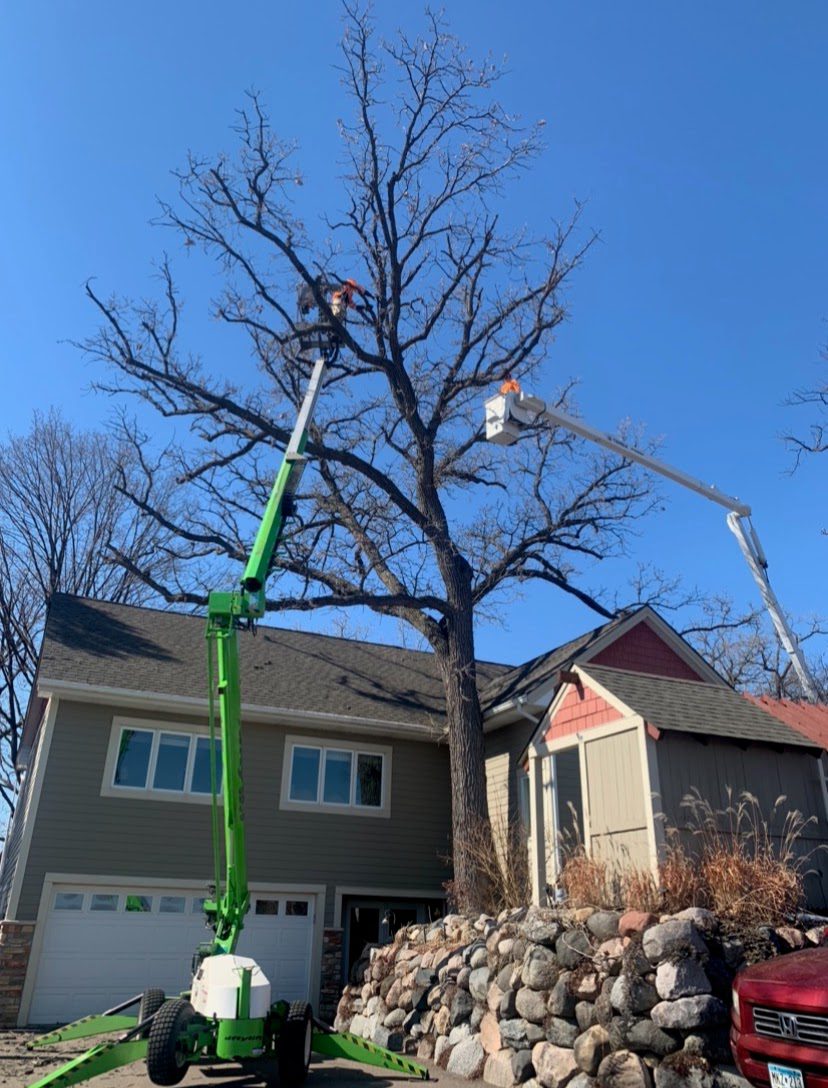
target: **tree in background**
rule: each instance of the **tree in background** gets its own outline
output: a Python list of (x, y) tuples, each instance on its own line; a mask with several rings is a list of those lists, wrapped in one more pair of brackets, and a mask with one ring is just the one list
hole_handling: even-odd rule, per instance
[[(346, 2), (340, 130), (346, 164), (341, 187), (343, 205), (323, 225), (323, 241), (303, 225), (291, 201), (298, 178), (291, 147), (274, 136), (258, 97), (239, 114), (236, 157), (192, 158), (180, 176), (180, 200), (163, 208), (162, 220), (224, 268), (227, 287), (216, 303), (216, 316), (242, 333), (262, 375), (259, 388), (247, 391), (228, 377), (227, 362), (216, 375), (181, 346), (180, 301), (169, 265), (162, 266), (163, 298), (138, 307), (88, 292), (102, 314), (102, 328), (84, 347), (109, 366), (108, 392), (133, 395), (165, 417), (190, 420), (188, 448), (169, 448), (133, 496), (141, 510), (178, 538), (174, 567), (165, 580), (135, 564), (147, 583), (170, 602), (202, 605), (219, 556), (239, 569), (301, 399), (308, 368), (296, 359), (297, 326), (292, 301), (299, 286), (342, 340), (342, 355), (328, 378), (307, 448), (312, 460), (276, 566), (282, 576), (271, 583), (271, 611), (364, 607), (409, 625), (435, 653), (444, 684), (453, 793), (453, 856), (457, 888), (474, 903), (479, 875), (464, 848), (464, 831), (486, 815), (483, 741), (474, 652), (474, 616), (495, 614), (513, 591), (541, 581), (574, 595), (606, 617), (611, 612), (581, 584), (582, 565), (619, 553), (632, 526), (652, 507), (650, 484), (634, 467), (562, 433), (538, 427), (507, 453), (484, 442), (483, 401), (508, 375), (548, 389), (547, 362), (555, 330), (568, 314), (564, 290), (590, 243), (577, 243), (577, 216), (538, 235), (515, 223), (515, 187), (540, 149), (540, 126), (524, 127), (491, 96), (501, 73), (493, 63), (474, 64), (437, 15), (429, 15), (423, 37), (377, 41), (368, 15)], [(347, 325), (334, 314), (322, 283), (340, 283), (352, 277), (365, 289)], [(571, 385), (562, 386), (556, 402), (571, 408)], [(172, 464), (177, 488), (171, 492), (166, 467)]]
[[(789, 406), (807, 406), (812, 410), (813, 420), (809, 426), (809, 433), (807, 437), (790, 434), (785, 434), (785, 441), (795, 456), (795, 467), (798, 467), (803, 455), (828, 452), (828, 435), (825, 430), (828, 425), (828, 381), (823, 381), (812, 388), (797, 390), (788, 402)], [(828, 349), (823, 354), (823, 359), (828, 363)]]
[(56, 591), (127, 603), (141, 603), (151, 594), (146, 582), (132, 571), (133, 564), (161, 576), (168, 562), (163, 548), (164, 531), (151, 519), (144, 518), (125, 492), (134, 493), (137, 479), (134, 448), (104, 433), (75, 430), (54, 410), (47, 414), (36, 413), (29, 432), (0, 445), (0, 752), (0, 795), (11, 810), (19, 742), (28, 697), (34, 680), (39, 644), (49, 600)]

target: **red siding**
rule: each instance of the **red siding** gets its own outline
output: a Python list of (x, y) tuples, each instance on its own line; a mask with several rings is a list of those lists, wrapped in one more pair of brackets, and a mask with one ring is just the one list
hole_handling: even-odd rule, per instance
[[(593, 663), (630, 671), (679, 679), (702, 681), (702, 677), (671, 648), (661, 638), (646, 622), (640, 622), (631, 630), (620, 637), (592, 659)], [(587, 661), (585, 668), (590, 667)]]
[(563, 699), (546, 731), (544, 739), (548, 741), (589, 729), (599, 725), (619, 719), (621, 715), (618, 710), (605, 701), (602, 697), (588, 687), (579, 687), (573, 684)]

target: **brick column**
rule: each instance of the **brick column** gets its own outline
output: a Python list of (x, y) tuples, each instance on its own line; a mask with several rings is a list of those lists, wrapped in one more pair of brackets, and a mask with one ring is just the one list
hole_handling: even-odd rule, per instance
[(342, 928), (326, 928), (323, 933), (320, 996), (318, 1016), (324, 1022), (332, 1025), (343, 988), (342, 976), (343, 932)]
[(2, 919), (0, 923), (0, 1027), (16, 1026), (34, 932), (34, 923), (24, 923)]

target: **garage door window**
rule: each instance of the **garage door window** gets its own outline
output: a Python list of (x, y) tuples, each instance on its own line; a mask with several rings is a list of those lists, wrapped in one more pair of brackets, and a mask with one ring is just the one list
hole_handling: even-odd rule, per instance
[(115, 894), (92, 894), (90, 909), (94, 912), (102, 912), (117, 911), (119, 903), (119, 896)]
[(165, 913), (180, 914), (185, 912), (186, 908), (186, 898), (178, 896), (161, 896), (159, 904), (159, 913)]
[(83, 902), (84, 896), (79, 893), (74, 893), (58, 892), (55, 898), (55, 910), (80, 911), (83, 907)]

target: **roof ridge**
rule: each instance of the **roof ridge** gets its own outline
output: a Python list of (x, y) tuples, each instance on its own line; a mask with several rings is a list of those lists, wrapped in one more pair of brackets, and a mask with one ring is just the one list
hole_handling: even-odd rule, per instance
[(701, 677), (692, 679), (684, 677), (671, 677), (656, 673), (648, 673), (637, 670), (621, 668), (587, 661), (582, 663), (575, 662), (577, 667), (585, 671), (595, 668), (622, 675), (640, 676), (666, 682), (696, 686), (700, 685), (722, 691), (734, 692), (738, 694), (744, 694), (728, 683), (721, 684), (712, 682)]

